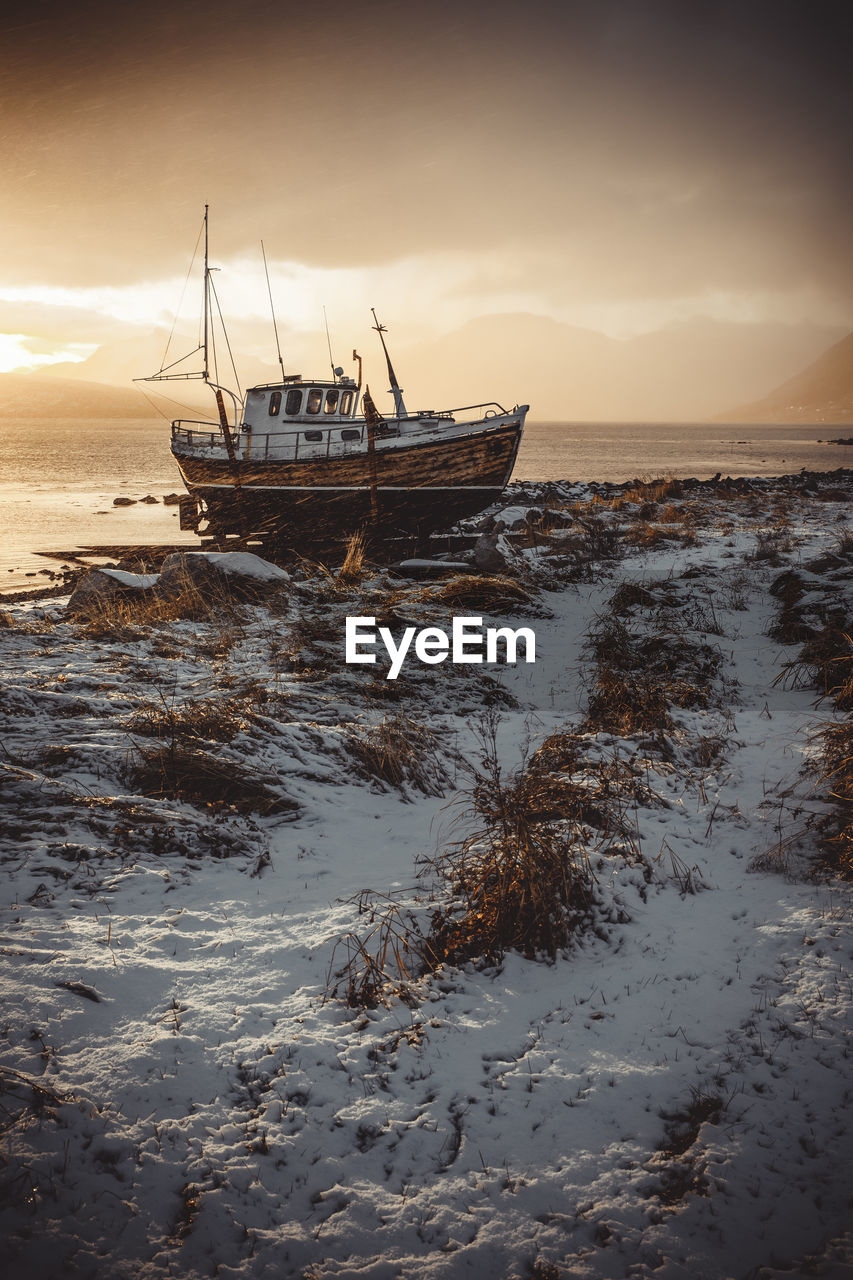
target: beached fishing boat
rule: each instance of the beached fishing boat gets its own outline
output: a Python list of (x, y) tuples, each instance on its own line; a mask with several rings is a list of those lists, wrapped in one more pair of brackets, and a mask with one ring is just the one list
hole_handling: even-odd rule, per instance
[(335, 541), (363, 529), (378, 540), (406, 534), (423, 537), (493, 503), (509, 481), (529, 406), (520, 404), (509, 410), (492, 401), (449, 410), (408, 412), (387, 348), (384, 328), (373, 313), (387, 368), (395, 412), (384, 415), (378, 411), (366, 385), (362, 391), (362, 359), (354, 350), (355, 377), (333, 366), (331, 378), (303, 378), (301, 374), (286, 374), (279, 348), (280, 380), (251, 387), (242, 397), (210, 377), (213, 295), (208, 258), (207, 207), (204, 220), (204, 291), (202, 368), (190, 374), (166, 365), (144, 382), (199, 377), (214, 391), (218, 412), (217, 421), (173, 420), (170, 445), (188, 492), (181, 502), (181, 526), (218, 539), (231, 535), (298, 548)]

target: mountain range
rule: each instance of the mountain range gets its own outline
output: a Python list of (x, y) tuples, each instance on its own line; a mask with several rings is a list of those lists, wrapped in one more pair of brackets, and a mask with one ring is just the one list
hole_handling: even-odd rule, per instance
[[(526, 401), (539, 421), (773, 421), (848, 422), (853, 420), (853, 333), (842, 338), (838, 330), (808, 324), (774, 325), (728, 324), (701, 319), (623, 340), (528, 313), (479, 317), (448, 334), (416, 345), (392, 344), (392, 355), (410, 409), (437, 409), (491, 399), (507, 405)], [(143, 392), (129, 381), (141, 369), (156, 368), (153, 338), (104, 346), (85, 362), (41, 371), (0, 375), (0, 417), (72, 417), (135, 418), (179, 415), (182, 411), (163, 391), (194, 413), (203, 403), (207, 417), (211, 409), (205, 392), (195, 383), (146, 384)], [(294, 343), (289, 358), (307, 373), (326, 369), (320, 335), (308, 335), (301, 348)], [(365, 377), (380, 408), (391, 406), (384, 397), (387, 377), (382, 357), (373, 352), (365, 360)], [(251, 357), (241, 370), (248, 385), (276, 379), (275, 365)], [(263, 349), (251, 334), (245, 349)]]
[(853, 332), (830, 348), (804, 370), (788, 379), (762, 399), (719, 415), (719, 420), (737, 422), (768, 422), (853, 423)]

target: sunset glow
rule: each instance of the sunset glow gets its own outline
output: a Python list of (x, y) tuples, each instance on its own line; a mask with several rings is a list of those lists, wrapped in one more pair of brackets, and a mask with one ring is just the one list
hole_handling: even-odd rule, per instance
[[(509, 2), (460, 6), (439, 1), (424, 14), (373, 1), (357, 8), (332, 0), (321, 20), (299, 6), (252, 0), (237, 13), (195, 3), (109, 8), (98, 0), (80, 12), (47, 2), (26, 23), (8, 26), (0, 226), (8, 253), (0, 265), (0, 317), (4, 369), (64, 364), (77, 376), (122, 383), (147, 368), (183, 297), (178, 331), (197, 329), (198, 289), (185, 278), (205, 203), (211, 206), (211, 259), (223, 312), (236, 326), (246, 359), (275, 361), (260, 241), (265, 243), (278, 322), (295, 359), (325, 359), (323, 308), (341, 350), (370, 342), (370, 308), (375, 305), (408, 352), (412, 378), (428, 376), (418, 345), (442, 342), (487, 318), (515, 316), (535, 320), (543, 369), (584, 362), (566, 328), (618, 340), (694, 327), (697, 361), (710, 331), (728, 330), (732, 346), (770, 352), (779, 328), (792, 338), (767, 367), (750, 356), (756, 383), (809, 359), (853, 326), (853, 263), (849, 233), (852, 93), (843, 51), (849, 25), (842, 6), (744, 6), (721, 0), (710, 19), (664, 0), (647, 3), (536, 0), (521, 12)], [(714, 370), (700, 400), (684, 401), (684, 411), (726, 404), (750, 388)], [(546, 409), (558, 394), (522, 359)]]

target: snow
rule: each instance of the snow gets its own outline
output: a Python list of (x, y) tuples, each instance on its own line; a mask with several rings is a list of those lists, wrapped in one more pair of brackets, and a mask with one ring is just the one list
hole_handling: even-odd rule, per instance
[(159, 574), (138, 574), (107, 567), (98, 567), (97, 572), (116, 581), (123, 586), (140, 590), (148, 589), (159, 580)]
[[(174, 553), (176, 559), (186, 555), (205, 560), (223, 573), (247, 576), (266, 581), (286, 581), (290, 578), (286, 570), (252, 553), (244, 552), (193, 552)], [(169, 567), (171, 556), (164, 563), (164, 567)]]
[[(96, 634), (65, 616), (63, 600), (12, 605), (0, 636), (3, 657), (0, 946), (5, 1017), (0, 1031), (2, 1227), (10, 1276), (353, 1278), (527, 1276), (534, 1261), (564, 1277), (769, 1278), (790, 1274), (852, 1275), (849, 1234), (850, 909), (846, 885), (810, 871), (816, 848), (802, 817), (826, 804), (802, 769), (832, 708), (776, 677), (794, 651), (766, 634), (778, 605), (768, 589), (781, 570), (808, 564), (850, 530), (850, 504), (779, 495), (771, 487), (746, 501), (687, 498), (694, 536), (634, 546), (579, 573), (564, 564), (565, 529), (531, 547), (506, 543), (530, 583), (538, 584), (536, 665), (405, 670), (398, 681), (343, 665), (344, 615), (379, 613), (384, 577), (335, 593), (323, 576), (300, 583), (233, 618), (165, 623)], [(466, 829), (471, 765), (482, 757), (485, 715), (507, 774), (553, 731), (579, 729), (591, 686), (587, 637), (623, 581), (671, 593), (669, 610), (635, 609), (631, 626), (676, 625), (722, 655), (705, 706), (675, 709), (670, 758), (610, 733), (587, 739), (589, 759), (634, 761), (643, 786), (622, 814), (635, 861), (613, 857), (601, 832), (587, 831), (600, 910), (553, 963), (508, 952), (498, 964), (439, 969), (374, 1008), (352, 1008), (332, 994), (341, 938), (367, 929), (358, 894), (393, 894), (422, 917), (443, 889), (417, 869)], [(173, 744), (183, 715), (206, 750), (297, 807), (262, 813), (143, 793), (130, 766), (140, 751)], [(443, 795), (365, 776), (352, 740), (394, 716), (433, 733)], [(790, 876), (756, 868), (753, 858), (798, 834)], [(279, 578), (254, 555), (204, 555), (235, 571)], [(204, 735), (206, 707), (235, 707), (233, 731)], [(423, 585), (393, 584), (396, 613), (423, 606)], [(595, 508), (624, 537), (627, 513)], [(699, 742), (719, 742), (719, 754), (702, 764)], [(778, 542), (775, 563), (762, 557), (768, 530)], [(145, 730), (145, 717), (160, 715), (161, 739)], [(821, 577), (808, 569), (803, 580), (819, 595)]]

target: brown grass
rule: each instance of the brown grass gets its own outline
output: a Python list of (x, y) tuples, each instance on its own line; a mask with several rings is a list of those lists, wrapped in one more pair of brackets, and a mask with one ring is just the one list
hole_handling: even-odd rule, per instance
[(382, 719), (380, 723), (349, 735), (348, 748), (365, 775), (400, 789), (409, 784), (426, 795), (441, 796), (448, 781), (447, 773), (438, 756), (438, 743), (435, 735), (427, 728), (406, 717), (401, 716)]
[(462, 575), (451, 579), (437, 588), (426, 588), (413, 598), (422, 603), (434, 603), (453, 608), (480, 609), (485, 612), (504, 613), (520, 613), (529, 611), (535, 605), (530, 591), (510, 578), (499, 576)]
[(139, 634), (138, 629), (149, 627), (158, 623), (178, 620), (209, 621), (215, 616), (233, 623), (240, 620), (238, 599), (224, 574), (216, 574), (202, 585), (188, 577), (179, 581), (174, 590), (162, 594), (152, 589), (120, 592), (110, 597), (95, 597), (74, 609), (74, 620), (82, 624), (93, 638), (126, 638), (128, 632)]
[(820, 734), (822, 748), (818, 768), (824, 784), (828, 785), (828, 797), (833, 805), (832, 813), (819, 821), (820, 845), (825, 864), (831, 870), (847, 879), (853, 878), (853, 719), (848, 717), (843, 723), (828, 726)]
[(822, 696), (847, 700), (851, 681), (853, 677), (853, 638), (848, 630), (830, 624), (809, 635), (796, 658), (784, 663), (773, 684), (783, 683), (793, 687), (810, 687), (818, 689)]
[(497, 962), (507, 950), (515, 949), (531, 959), (544, 954), (552, 958), (569, 942), (572, 932), (587, 914), (591, 904), (592, 874), (589, 867), (587, 846), (579, 828), (573, 825), (541, 823), (535, 813), (526, 814), (517, 803), (506, 803), (503, 819), (458, 843), (433, 863), (453, 896), (452, 904), (435, 912), (427, 939), (433, 963), (457, 964), (470, 959)]
[[(591, 910), (593, 878), (588, 859), (588, 828), (561, 813), (554, 818), (561, 799), (559, 781), (553, 778), (550, 792), (543, 760), (533, 770), (526, 764), (505, 779), (497, 752), (497, 719), (493, 715), (480, 727), (483, 750), (479, 768), (471, 768), (473, 783), (466, 793), (472, 812), (462, 817), (476, 828), (436, 858), (424, 860), (424, 870), (437, 875), (451, 895), (449, 903), (435, 910), (425, 943), (432, 965), (477, 960), (490, 963), (498, 960), (512, 948), (531, 958), (556, 955)], [(577, 793), (566, 787), (561, 797), (577, 805)]]
[(174, 741), (154, 748), (137, 748), (130, 758), (127, 768), (127, 781), (143, 795), (158, 798), (169, 797), (211, 810), (230, 809), (241, 813), (280, 814), (296, 810), (299, 805), (272, 787), (262, 775), (222, 756), (216, 756), (199, 748)]
[(325, 991), (332, 998), (343, 998), (351, 1008), (374, 1008), (381, 1003), (387, 1003), (391, 996), (407, 999), (409, 984), (430, 965), (425, 948), (425, 941), (411, 912), (397, 900), (387, 895), (365, 891), (357, 895), (358, 915), (365, 918), (365, 927), (358, 933), (350, 932), (338, 941), (332, 951)]
[(164, 698), (157, 702), (144, 703), (125, 723), (124, 727), (130, 733), (164, 740), (197, 739), (219, 742), (229, 742), (246, 726), (245, 703), (232, 696), (175, 704)]
[[(612, 612), (602, 616), (587, 637), (586, 649), (594, 661), (595, 673), (583, 726), (586, 731), (612, 733), (621, 736), (650, 734), (662, 739), (674, 727), (669, 707), (707, 707), (711, 700), (711, 683), (720, 665), (722, 655), (708, 644), (695, 641), (673, 627), (645, 632), (634, 630), (621, 618)], [(625, 597), (617, 593), (614, 600), (620, 608), (625, 608)]]
[(666, 500), (683, 497), (684, 493), (682, 482), (671, 474), (661, 477), (642, 477), (634, 482), (632, 486), (624, 490), (621, 496), (623, 502), (636, 504), (653, 503), (659, 503)]
[(336, 576), (336, 582), (342, 586), (349, 587), (361, 581), (366, 571), (366, 555), (365, 540), (363, 531), (357, 531), (349, 540), (344, 560)]

